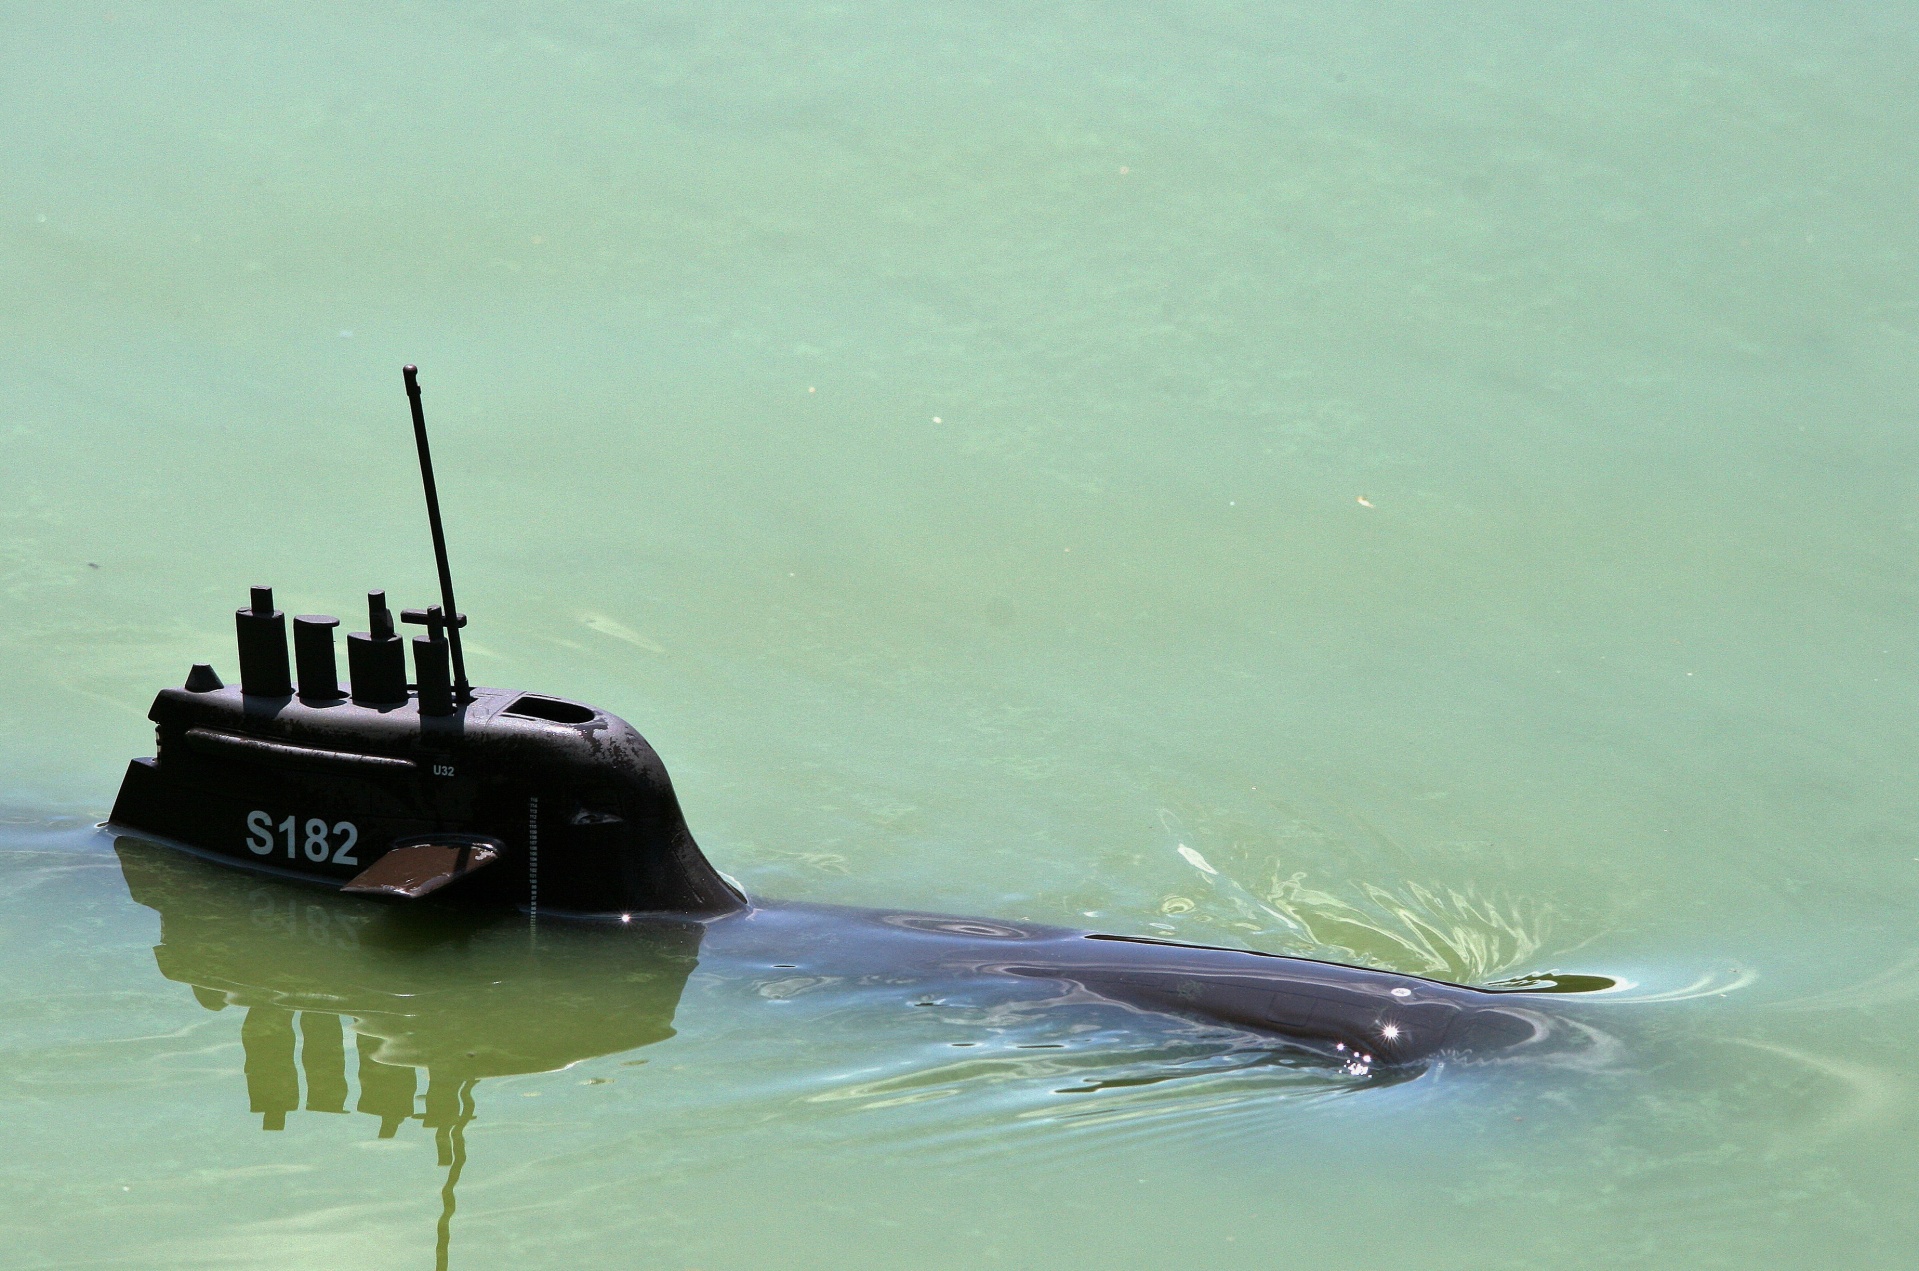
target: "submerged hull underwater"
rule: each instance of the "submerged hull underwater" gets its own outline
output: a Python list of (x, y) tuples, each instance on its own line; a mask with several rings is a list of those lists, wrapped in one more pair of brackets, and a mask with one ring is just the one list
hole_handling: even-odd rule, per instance
[(906, 995), (928, 984), (948, 985), (963, 993), (999, 980), (1001, 992), (1020, 992), (1036, 1009), (1098, 1003), (1257, 1034), (1284, 1044), (1300, 1059), (1321, 1061), (1355, 1072), (1416, 1067), (1442, 1057), (1541, 1055), (1583, 1045), (1590, 1034), (1565, 1019), (1557, 993), (1478, 989), (1402, 974), (1303, 958), (1111, 935), (1028, 923), (809, 904), (775, 904), (707, 921), (709, 943), (755, 962), (774, 957), (797, 973), (899, 981)]
[[(538, 1022), (557, 1011), (603, 1021), (606, 1054), (670, 1035), (655, 993), (642, 1004), (621, 986), (665, 980), (681, 985), (696, 965), (723, 979), (758, 985), (793, 985), (881, 1010), (961, 1003), (1032, 1013), (1105, 1008), (1240, 1031), (1287, 1050), (1292, 1061), (1333, 1065), (1354, 1074), (1416, 1069), (1438, 1058), (1556, 1054), (1586, 1044), (1590, 1031), (1565, 1018), (1565, 997), (1548, 991), (1478, 989), (1403, 974), (1295, 957), (1102, 934), (1031, 923), (802, 903), (755, 904), (712, 916), (635, 912), (614, 923), (565, 922), (567, 959), (559, 966), (530, 952), (553, 937), (552, 924), (460, 903), (401, 905), (344, 895), (329, 897), (294, 876), (243, 889), (200, 853), (124, 834), (116, 845), (133, 898), (163, 915), (163, 940), (155, 953), (166, 976), (244, 1003), (300, 1007), (304, 985), (320, 972), (303, 951), (296, 975), (279, 983), (267, 970), (287, 961), (273, 951), (281, 945), (304, 951), (317, 939), (347, 981), (364, 991), (369, 977), (352, 966), (364, 950), (390, 978), (415, 959), (435, 973), (482, 978), (489, 998), (516, 1005), (486, 1012), (500, 1038), (481, 1053), (515, 1052), (546, 1031)], [(414, 991), (397, 991), (344, 1009), (336, 986), (315, 998), (350, 1014), (373, 1016), (417, 1010)]]

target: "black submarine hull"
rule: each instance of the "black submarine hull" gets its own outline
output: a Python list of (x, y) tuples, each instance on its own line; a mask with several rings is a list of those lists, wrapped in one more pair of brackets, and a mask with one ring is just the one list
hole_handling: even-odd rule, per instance
[[(1297, 957), (1104, 934), (1041, 924), (908, 911), (773, 902), (700, 917), (658, 912), (628, 914), (619, 924), (567, 924), (574, 988), (546, 983), (536, 1004), (491, 1016), (503, 1037), (570, 1003), (600, 1014), (578, 991), (603, 981), (615, 985), (631, 960), (670, 953), (681, 983), (696, 962), (709, 962), (727, 976), (795, 977), (822, 984), (861, 986), (864, 998), (906, 1003), (933, 991), (1026, 1001), (1033, 1008), (1103, 1005), (1262, 1035), (1286, 1046), (1297, 1058), (1361, 1072), (1413, 1069), (1444, 1057), (1517, 1057), (1560, 1052), (1586, 1039), (1564, 1016), (1554, 993), (1472, 988), (1405, 974)], [(249, 945), (271, 940), (279, 919), (263, 920), (250, 906), (277, 915), (270, 893), (242, 895), (216, 885), (209, 853), (191, 852), (209, 865), (191, 866), (173, 844), (122, 835), (117, 847), (135, 899), (169, 916), (169, 934), (156, 954), (166, 975), (248, 1005), (303, 1006), (300, 992), (261, 973), (273, 961), (243, 953)], [(286, 924), (353, 933), (354, 950), (368, 937), (386, 951), (384, 966), (406, 965), (411, 947), (424, 967), (446, 965), (447, 952), (524, 946), (524, 921), (471, 905), (397, 906), (345, 895), (330, 901), (308, 889), (315, 881), (281, 873), (279, 881), (308, 886), (285, 892), (289, 914), (303, 892), (324, 906)], [(641, 1045), (617, 1025), (618, 1009), (605, 1016), (613, 1035)], [(354, 1014), (392, 1013), (391, 1002), (358, 1006)], [(482, 957), (488, 983), (511, 980)], [(330, 951), (328, 958), (350, 964), (358, 954)], [(340, 1002), (336, 990), (317, 1000)]]
[(742, 961), (790, 966), (796, 974), (863, 983), (899, 983), (903, 995), (936, 984), (962, 990), (991, 981), (1029, 986), (1043, 1003), (1101, 1003), (1279, 1038), (1301, 1054), (1357, 1072), (1421, 1065), (1442, 1057), (1499, 1056), (1557, 1053), (1583, 1045), (1588, 1035), (1565, 1019), (1560, 1006), (1566, 999), (1544, 980), (1545, 991), (1480, 989), (1404, 974), (1298, 957), (1106, 934), (1025, 922), (785, 902), (709, 919), (705, 947)]
[(1057, 992), (1279, 1037), (1337, 1064), (1365, 1070), (1423, 1063), (1442, 1054), (1512, 1053), (1547, 1049), (1563, 1037), (1541, 994), (1486, 990), (1344, 964), (986, 919), (797, 905), (752, 905), (713, 869), (692, 839), (663, 763), (638, 732), (615, 715), (563, 699), (482, 687), (448, 715), (421, 714), (416, 695), (393, 707), (248, 694), (233, 688), (164, 689), (153, 704), (159, 753), (130, 763), (109, 827), (225, 864), (348, 893), (422, 843), (451, 860), (459, 845), (483, 844), (488, 867), (436, 880), (449, 885), (411, 908), (512, 911), (656, 925), (694, 920), (732, 946), (763, 947), (770, 966), (822, 959), (839, 975), (1023, 981), (1055, 985)]
[(420, 711), (417, 691), (391, 706), (364, 705), (345, 696), (253, 695), (237, 687), (163, 689), (149, 711), (157, 732), (156, 755), (131, 761), (108, 822), (115, 827), (180, 844), (230, 863), (338, 888), (349, 886), (398, 846), (442, 839), (487, 843), (494, 860), (457, 885), (462, 902), (559, 914), (614, 915), (639, 911), (723, 913), (744, 903), (702, 856), (686, 825), (664, 765), (645, 739), (622, 719), (589, 706), (537, 694), (477, 687), (459, 708), (441, 716)]

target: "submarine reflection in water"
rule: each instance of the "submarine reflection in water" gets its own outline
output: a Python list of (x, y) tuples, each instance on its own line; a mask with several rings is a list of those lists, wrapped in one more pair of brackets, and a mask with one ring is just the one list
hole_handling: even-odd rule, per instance
[[(161, 915), (161, 941), (153, 950), (159, 970), (211, 1010), (241, 1009), (247, 1099), (265, 1130), (279, 1131), (302, 1105), (310, 1113), (362, 1113), (378, 1119), (378, 1137), (392, 1137), (411, 1119), (434, 1132), (441, 1167), (446, 1169), (438, 1257), (444, 1267), (456, 1186), (465, 1159), (464, 1128), (476, 1115), (475, 1087), (485, 1078), (553, 1071), (587, 1058), (637, 1049), (674, 1036), (673, 1019), (704, 933), (696, 921), (651, 920), (611, 942), (581, 930), (541, 931), (536, 944), (520, 915), (420, 914), (314, 894), (267, 879), (242, 890), (230, 871), (136, 838), (119, 837), (115, 846), (132, 898)], [(348, 1078), (348, 1030), (352, 1036), (354, 1093)]]
[(536, 945), (518, 915), (501, 922), (454, 911), (439, 925), (379, 907), (321, 900), (284, 885), (264, 882), (246, 890), (241, 906), (230, 874), (137, 839), (120, 838), (116, 848), (133, 898), (161, 914), (162, 938), (154, 953), (162, 975), (184, 984), (209, 1008), (243, 1007), (249, 1090), (267, 1129), (277, 1129), (298, 1105), (296, 1067), (306, 1073), (308, 1111), (344, 1112), (346, 1099), (344, 1017), (352, 1018), (361, 1090), (357, 1109), (381, 1117), (383, 1138), (412, 1113), (417, 1072), (427, 1073), (426, 1124), (454, 1116), (481, 1078), (557, 1070), (585, 1058), (636, 1049), (674, 1036), (672, 1021), (703, 933), (699, 923), (652, 920), (616, 941), (578, 938), (589, 932), (543, 931)]

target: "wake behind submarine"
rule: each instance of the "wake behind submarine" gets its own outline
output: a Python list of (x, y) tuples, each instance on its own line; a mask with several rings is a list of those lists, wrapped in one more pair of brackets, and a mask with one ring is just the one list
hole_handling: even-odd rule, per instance
[[(460, 640), (467, 620), (455, 602), (416, 368), (403, 368), (440, 584), (440, 605), (403, 611), (399, 621), (424, 628), (410, 641), (399, 635), (383, 592), (369, 594), (367, 630), (347, 635), (348, 686), (339, 683), (333, 616), (295, 616), (290, 660), (286, 618), (264, 586), (235, 615), (241, 684), (227, 687), (209, 664), (195, 664), (182, 687), (161, 689), (148, 714), (157, 727), (156, 755), (130, 762), (107, 828), (242, 868), (404, 906), (457, 906), (650, 927), (660, 922), (745, 923), (773, 945), (820, 941), (820, 921), (793, 922), (794, 906), (756, 907), (709, 863), (692, 837), (661, 758), (632, 725), (605, 710), (550, 695), (469, 685)], [(845, 910), (839, 929), (876, 974), (889, 962), (1046, 982), (1119, 1005), (1267, 1034), (1355, 1072), (1416, 1064), (1440, 1056), (1549, 1050), (1567, 1038), (1545, 995), (1610, 987), (1598, 976), (1538, 976), (1506, 988), (1476, 988), (1334, 962), (980, 919)]]

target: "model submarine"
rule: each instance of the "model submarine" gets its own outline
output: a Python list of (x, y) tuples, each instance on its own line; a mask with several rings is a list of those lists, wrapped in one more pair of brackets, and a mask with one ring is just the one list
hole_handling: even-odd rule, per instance
[(645, 910), (714, 915), (746, 903), (705, 860), (688, 831), (665, 768), (648, 743), (624, 720), (594, 707), (537, 693), (469, 686), (460, 645), (465, 618), (456, 608), (415, 367), (404, 369), (444, 604), (400, 613), (400, 622), (424, 628), (411, 641), (400, 636), (383, 592), (369, 594), (367, 629), (346, 636), (348, 684), (339, 683), (333, 616), (295, 616), (289, 660), (287, 618), (262, 586), (235, 615), (240, 684), (228, 687), (209, 665), (195, 665), (182, 687), (160, 691), (149, 713), (157, 729), (156, 754), (131, 762), (111, 815), (112, 825), (256, 869), (299, 877), (354, 893), (413, 900), (454, 887), (462, 900), (547, 913), (606, 916)]
[(110, 818), (110, 828), (237, 866), (405, 905), (449, 903), (580, 919), (692, 918), (716, 934), (737, 924), (795, 953), (781, 964), (819, 959), (881, 975), (890, 967), (1047, 981), (1131, 1007), (1283, 1036), (1342, 1065), (1409, 1064), (1446, 1052), (1531, 1050), (1565, 1034), (1529, 998), (1610, 986), (1602, 977), (1539, 977), (1507, 989), (1478, 989), (1344, 964), (990, 921), (798, 906), (753, 906), (709, 864), (692, 837), (660, 757), (625, 720), (592, 706), (535, 692), (469, 686), (460, 643), (466, 619), (455, 603), (416, 369), (404, 370), (439, 577), (441, 604), (399, 615), (423, 633), (405, 640), (381, 591), (369, 595), (367, 630), (347, 635), (348, 684), (339, 683), (333, 616), (294, 617), (290, 658), (286, 617), (263, 586), (235, 614), (241, 683), (229, 687), (204, 663), (155, 698), (156, 755), (131, 762)]

